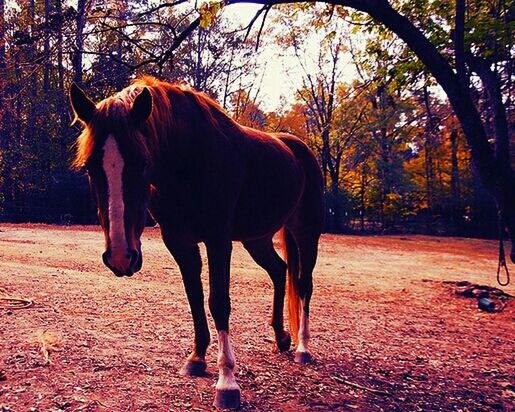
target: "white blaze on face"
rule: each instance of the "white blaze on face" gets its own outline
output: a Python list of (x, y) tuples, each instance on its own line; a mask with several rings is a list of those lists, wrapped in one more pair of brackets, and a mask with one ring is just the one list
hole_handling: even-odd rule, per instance
[(310, 336), (309, 327), (309, 319), (305, 310), (305, 299), (302, 299), (302, 313), (301, 315), (298, 336), (298, 343), (297, 352), (308, 352), (308, 344)]
[(230, 341), (228, 332), (224, 331), (218, 331), (218, 357), (219, 377), (216, 386), (216, 390), (239, 390), (239, 386), (236, 382), (233, 371), (235, 367), (235, 360)]
[(109, 235), (111, 250), (112, 262), (115, 266), (117, 262), (125, 263), (125, 256), (127, 252), (127, 242), (125, 232), (122, 174), (124, 166), (124, 162), (115, 139), (112, 135), (109, 135), (104, 145), (103, 166), (107, 181), (109, 230)]

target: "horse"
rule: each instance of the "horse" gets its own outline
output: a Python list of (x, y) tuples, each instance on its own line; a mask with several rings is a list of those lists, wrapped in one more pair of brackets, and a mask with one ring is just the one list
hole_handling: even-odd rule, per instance
[[(271, 322), (278, 351), (289, 351), (292, 338), (296, 344), (295, 361), (304, 365), (312, 360), (309, 348), (309, 310), (313, 287), (312, 274), (317, 258), (318, 244), (324, 221), (323, 180), (317, 160), (306, 144), (299, 138), (287, 133), (270, 134), (240, 125), (229, 117), (217, 103), (206, 95), (184, 85), (168, 83), (148, 76), (134, 80), (128, 87), (96, 104), (74, 83), (69, 91), (72, 110), (84, 128), (77, 140), (73, 167), (87, 172), (105, 240), (104, 263), (116, 276), (131, 276), (142, 268), (141, 238), (148, 211), (159, 226), (164, 243), (179, 267), (193, 318), (194, 330), (194, 346), (180, 373), (189, 376), (205, 376), (207, 367), (205, 358), (210, 339), (201, 280), (201, 258), (198, 244), (204, 243), (207, 251), (209, 274), (209, 292), (208, 305), (218, 333), (218, 376), (214, 406), (221, 408), (237, 408), (240, 404), (240, 389), (234, 377), (235, 359), (229, 336), (230, 296), (230, 261), (233, 241), (240, 241), (258, 265), (268, 273), (274, 286)], [(288, 292), (288, 307), (291, 336), (284, 328), (283, 313), (286, 288)], [(285, 252), (284, 261), (273, 246), (273, 236), (279, 232)]]

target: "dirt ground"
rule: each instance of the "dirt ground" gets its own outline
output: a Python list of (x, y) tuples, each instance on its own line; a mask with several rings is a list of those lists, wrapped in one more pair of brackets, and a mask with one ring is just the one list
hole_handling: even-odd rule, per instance
[[(273, 352), (272, 330), (268, 325), (272, 299), (272, 283), (239, 244), (235, 244), (232, 265), (231, 294), (233, 305), (231, 331), (238, 369), (236, 376), (242, 389), (242, 411), (450, 410), (463, 411), (515, 409), (515, 300), (511, 300), (503, 312), (494, 314), (479, 311), (476, 299), (456, 296), (454, 284), (444, 282), (464, 280), (496, 286), (495, 275), (497, 251), (496, 242), (466, 239), (407, 236), (365, 237), (324, 235), (314, 279), (311, 322), (314, 363), (303, 367), (294, 363), (292, 352), (281, 354)], [(116, 278), (100, 262), (104, 238), (97, 227), (66, 227), (4, 224), (0, 226), (0, 294), (29, 298), (35, 303), (26, 309), (6, 309), (4, 301), (0, 309), (0, 411), (175, 411), (212, 409), (216, 376), (216, 340), (214, 338), (207, 355), (209, 378), (185, 378), (178, 373), (192, 345), (193, 327), (177, 266), (163, 246), (157, 229), (147, 229), (143, 236), (144, 269), (131, 278)], [(514, 284), (504, 290), (515, 295)], [(217, 336), (210, 318), (211, 336)]]

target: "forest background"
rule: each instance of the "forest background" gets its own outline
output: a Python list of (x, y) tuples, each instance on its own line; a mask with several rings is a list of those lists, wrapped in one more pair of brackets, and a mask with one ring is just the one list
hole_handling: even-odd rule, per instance
[[(79, 128), (73, 125), (67, 94), (68, 86), (75, 81), (97, 101), (127, 86), (133, 77), (147, 73), (166, 80), (183, 82), (214, 97), (229, 114), (240, 123), (271, 132), (288, 131), (301, 137), (316, 153), (323, 171), (327, 209), (326, 231), (386, 233), (405, 232), (492, 237), (498, 230), (495, 204), (472, 167), (471, 153), (452, 109), (433, 78), (404, 43), (365, 14), (335, 5), (302, 3), (252, 9), (256, 14), (241, 11), (245, 18), (218, 3), (80, 0), (0, 1), (0, 222), (96, 223), (96, 215), (85, 174), (71, 171), (69, 165)], [(467, 0), (464, 12), (464, 41), (474, 58), (486, 65), (500, 93), (509, 127), (512, 165), (515, 161), (513, 134), (513, 58), (513, 4), (505, 0)], [(449, 61), (456, 58), (453, 40), (457, 2), (441, 0), (395, 0), (390, 3), (412, 21)], [(483, 82), (472, 70), (465, 71), (472, 96), (492, 145), (495, 141), (496, 106)]]

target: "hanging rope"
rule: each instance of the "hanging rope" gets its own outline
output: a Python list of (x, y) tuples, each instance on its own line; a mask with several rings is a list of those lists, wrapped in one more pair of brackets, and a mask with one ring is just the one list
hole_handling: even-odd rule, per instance
[[(499, 252), (497, 274), (497, 281), (500, 286), (505, 286), (509, 285), (510, 281), (510, 275), (506, 260), (504, 245), (504, 234), (505, 230), (503, 217), (501, 212), (499, 209), (498, 216), (499, 240)], [(505, 283), (501, 279), (501, 268), (503, 268), (505, 273)]]

